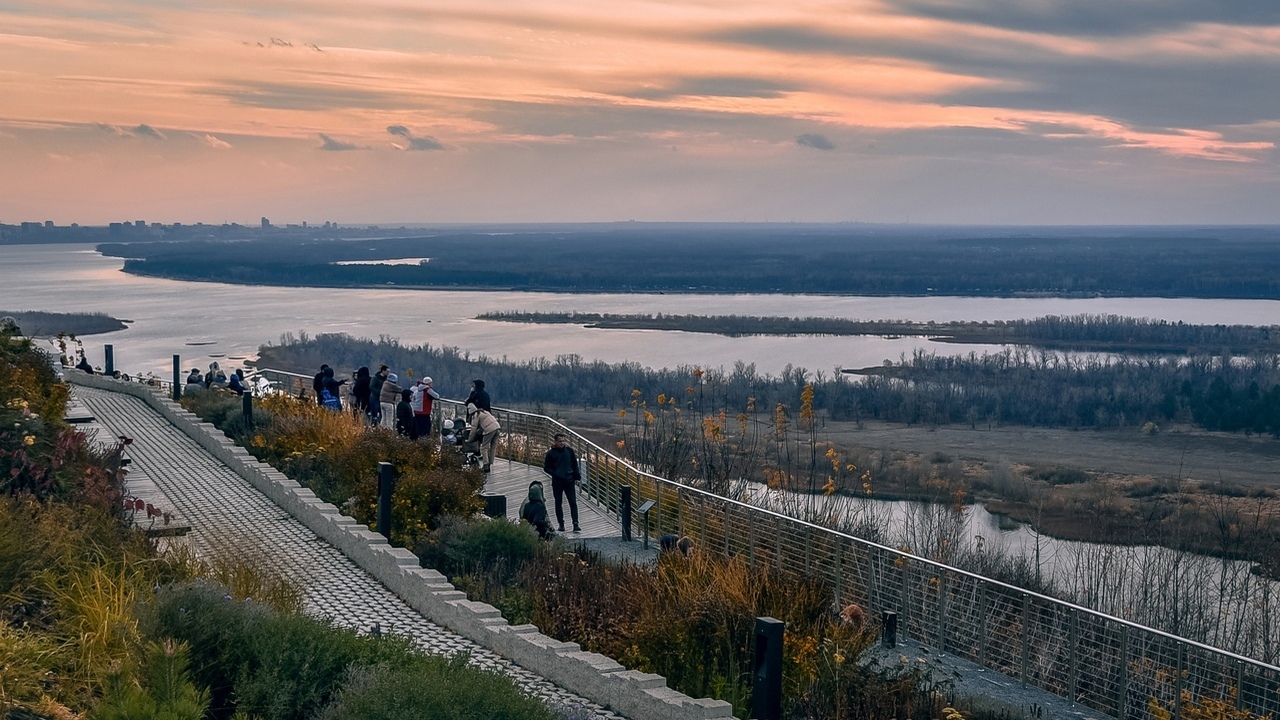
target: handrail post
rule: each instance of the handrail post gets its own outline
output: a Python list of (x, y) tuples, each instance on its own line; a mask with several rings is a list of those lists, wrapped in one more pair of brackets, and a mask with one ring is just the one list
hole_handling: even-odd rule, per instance
[(938, 616), (939, 648), (943, 653), (947, 652), (948, 602), (947, 594), (948, 592), (948, 578), (946, 570), (942, 570), (939, 575), (938, 592), (939, 590), (938, 605)]
[(630, 485), (620, 485), (621, 497), (620, 506), (622, 530), (622, 539), (625, 541), (631, 541), (632, 537), (631, 529), (632, 513), (632, 489)]
[(1025, 686), (1028, 680), (1029, 656), (1029, 634), (1030, 612), (1030, 596), (1024, 593), (1022, 596), (1022, 608), (1021, 649), (1020, 653), (1021, 657), (1020, 682)]
[(834, 558), (835, 580), (835, 592), (837, 605), (843, 607), (844, 576), (843, 567), (843, 543), (838, 536), (835, 539), (835, 553)]
[(1078, 612), (1072, 607), (1069, 611), (1069, 679), (1068, 698), (1074, 705), (1078, 696), (1079, 650), (1079, 621)]
[(748, 514), (748, 556), (749, 568), (754, 569), (755, 565), (755, 525), (754, 514)]
[(172, 355), (172, 398), (175, 403), (181, 400), (181, 363), (179, 354)]
[(377, 509), (377, 516), (378, 532), (390, 541), (392, 522), (392, 497), (394, 489), (394, 466), (387, 462), (379, 462), (379, 491)]
[(979, 616), (978, 641), (978, 665), (985, 667), (987, 662), (988, 629), (987, 624), (988, 605), (989, 601), (988, 596), (988, 586), (986, 582), (979, 582), (978, 610)]
[(1175, 704), (1173, 716), (1173, 720), (1181, 720), (1182, 704), (1183, 673), (1185, 665), (1185, 642), (1177, 641), (1177, 661), (1175, 681)]
[(1126, 717), (1128, 701), (1129, 679), (1129, 666), (1128, 653), (1129, 627), (1125, 623), (1121, 628), (1120, 651), (1120, 679), (1118, 683), (1118, 699), (1116, 716), (1122, 720)]
[(780, 571), (782, 568), (782, 554), (783, 550), (782, 535), (782, 519), (780, 515), (775, 518), (775, 561), (776, 569)]

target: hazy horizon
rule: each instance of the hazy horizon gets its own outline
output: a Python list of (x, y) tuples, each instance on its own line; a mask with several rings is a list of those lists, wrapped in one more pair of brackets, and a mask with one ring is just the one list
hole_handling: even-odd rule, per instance
[(853, 222), (964, 225), (1249, 225), (1280, 224), (1280, 6), (1230, 0), (1046, 3), (1027, 0), (753, 0), (728, 6), (657, 0), (624, 0), (604, 6), (572, 0), (509, 3), (372, 1), (359, 3), (232, 0), (212, 7), (138, 0), (12, 0), (0, 8), (0, 158), (0, 220), (98, 224), (136, 217), (158, 222), (250, 223), (264, 214), (275, 223), (438, 223), (719, 222)]

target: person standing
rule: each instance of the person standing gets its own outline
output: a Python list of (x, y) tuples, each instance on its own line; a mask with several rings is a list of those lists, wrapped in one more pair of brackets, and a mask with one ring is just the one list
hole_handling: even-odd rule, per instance
[(347, 383), (345, 378), (340, 380), (336, 379), (333, 368), (326, 366), (322, 374), (321, 403), (332, 410), (338, 411), (342, 411), (341, 396), (341, 386)]
[(397, 433), (413, 440), (417, 438), (412, 407), (411, 405), (412, 391), (408, 389), (403, 389), (400, 398), (394, 409), (395, 429)]
[(561, 500), (567, 498), (574, 532), (580, 532), (576, 499), (576, 485), (581, 479), (580, 469), (575, 453), (567, 444), (567, 437), (562, 433), (555, 433), (553, 440), (553, 444), (544, 457), (544, 471), (551, 477), (557, 523), (559, 531), (564, 532), (564, 520)]
[(326, 370), (330, 370), (328, 364), (322, 364), (318, 373), (314, 376), (313, 383), (313, 388), (316, 398), (317, 403), (322, 403), (322, 391), (324, 387), (323, 384)]
[(485, 389), (485, 381), (476, 378), (473, 382), (472, 390), (464, 404), (468, 404), (475, 405), (478, 409), (491, 412), (492, 408), (489, 394)]
[(380, 391), (379, 400), (383, 421), (386, 426), (395, 429), (397, 417), (397, 405), (401, 398), (402, 389), (398, 384), (398, 375), (394, 373), (388, 373)]
[(389, 374), (389, 370), (387, 364), (381, 364), (377, 373), (372, 376), (367, 403), (368, 415), (371, 425), (376, 426), (380, 425), (382, 416), (381, 397), (381, 390)]
[(478, 409), (474, 404), (467, 404), (467, 415), (470, 431), (466, 441), (476, 443), (483, 458), (482, 471), (486, 474), (490, 472), (495, 453), (497, 437), (501, 427), (490, 411)]
[(372, 380), (368, 366), (362, 366), (357, 369), (351, 389), (353, 411), (358, 415), (368, 416), (369, 411), (369, 396)]
[(413, 404), (416, 434), (420, 438), (427, 438), (431, 436), (431, 415), (434, 399), (439, 399), (439, 395), (433, 388), (433, 379), (428, 375), (419, 380), (414, 389), (413, 396)]

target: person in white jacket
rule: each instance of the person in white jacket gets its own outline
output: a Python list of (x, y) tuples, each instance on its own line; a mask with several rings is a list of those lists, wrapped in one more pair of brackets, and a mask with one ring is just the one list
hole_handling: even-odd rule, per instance
[(494, 457), (497, 438), (501, 428), (498, 422), (491, 412), (479, 409), (473, 404), (467, 404), (467, 417), (470, 430), (466, 441), (477, 443), (483, 459), (482, 471), (487, 474), (490, 470)]

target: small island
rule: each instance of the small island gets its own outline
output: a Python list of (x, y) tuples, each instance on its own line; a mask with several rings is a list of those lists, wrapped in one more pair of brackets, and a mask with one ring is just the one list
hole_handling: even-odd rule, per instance
[(128, 328), (127, 322), (99, 312), (91, 313), (60, 313), (36, 311), (10, 311), (0, 310), (0, 318), (11, 317), (23, 333), (29, 337), (53, 337), (60, 334), (80, 336), (107, 333)]
[(936, 342), (978, 344), (1012, 344), (1051, 350), (1164, 354), (1280, 352), (1280, 332), (1274, 327), (1234, 325), (1201, 325), (1108, 315), (1049, 316), (1026, 320), (968, 322), (917, 322), (901, 320), (862, 320), (841, 318), (756, 316), (703, 316), (691, 315), (506, 312), (490, 312), (475, 317), (482, 320), (542, 324), (575, 324), (590, 328), (659, 330), (718, 334), (733, 337), (756, 335), (824, 335), (839, 336), (926, 337)]

